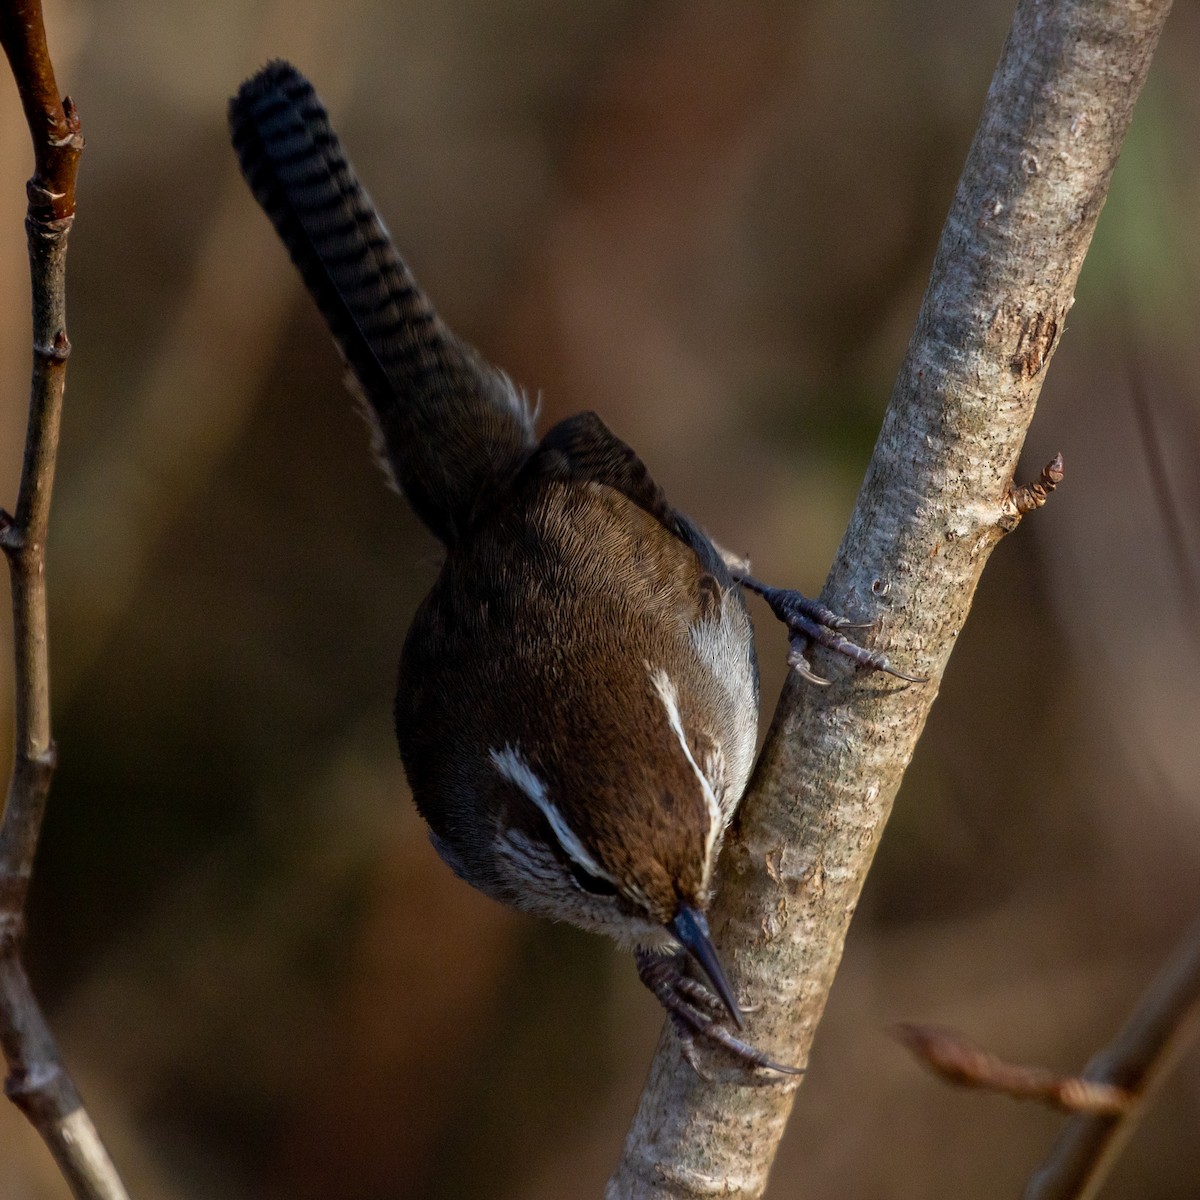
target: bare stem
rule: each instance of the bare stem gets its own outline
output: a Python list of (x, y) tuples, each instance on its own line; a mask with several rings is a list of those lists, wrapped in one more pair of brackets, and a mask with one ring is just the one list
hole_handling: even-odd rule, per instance
[[(818, 671), (836, 681), (824, 690), (793, 681), (785, 689), (754, 778), (723, 856), (711, 923), (736, 993), (755, 1008), (746, 1039), (777, 1061), (805, 1065), (841, 957), (845, 936), (904, 769), (909, 762), (984, 565), (1007, 525), (1005, 502), (1049, 360), (1057, 344), (1129, 121), (1170, 5), (1169, 0), (1020, 0), (939, 245), (930, 282), (853, 516), (821, 599), (830, 607), (878, 628), (877, 649), (928, 684), (904, 685), (883, 675), (855, 673), (826, 656)], [(746, 1200), (762, 1195), (798, 1082), (757, 1078), (710, 1055), (704, 1065), (711, 1082), (690, 1070), (669, 1031), (663, 1038), (607, 1197), (697, 1200), (717, 1195)]]
[(35, 173), (29, 182), (30, 218), (45, 222), (73, 217), (75, 210), (75, 184), (78, 160), (83, 146), (78, 120), (69, 98), (61, 100), (47, 44), (40, 0), (6, 0), (0, 7), (0, 39), (14, 75), (32, 139), (35, 158)]
[(1091, 1061), (1083, 1074), (1085, 1079), (1118, 1087), (1132, 1096), (1134, 1101), (1123, 1113), (1080, 1115), (1069, 1121), (1045, 1162), (1033, 1176), (1024, 1194), (1026, 1200), (1089, 1200), (1097, 1194), (1113, 1162), (1144, 1110), (1146, 1095), (1163, 1076), (1200, 1021), (1200, 921), (1197, 920), (1114, 1041)]
[(902, 1023), (891, 1031), (924, 1065), (949, 1083), (1004, 1094), (1016, 1099), (1034, 1100), (1065, 1111), (1077, 1113), (1112, 1114), (1124, 1112), (1134, 1101), (1134, 1097), (1118, 1085), (1081, 1076), (1063, 1075), (1040, 1066), (1007, 1062), (980, 1047), (956, 1031), (926, 1024)]
[(0, 1040), (9, 1068), (5, 1089), (39, 1131), (76, 1196), (88, 1200), (127, 1200), (127, 1195), (65, 1069), (29, 983), (20, 956), (26, 896), (55, 762), (50, 720), (45, 550), (69, 344), (65, 322), (65, 271), (68, 236), (74, 219), (76, 170), (83, 143), (77, 116), (69, 99), (60, 101), (46, 42), (40, 0), (8, 0), (0, 6), (0, 38), (14, 74), (33, 140), (36, 170), (28, 185), (29, 208), (26, 221), (31, 273), (33, 325), (33, 368), (25, 452), (15, 516), (0, 513), (0, 542), (11, 572), (15, 666), (15, 760), (0, 829)]

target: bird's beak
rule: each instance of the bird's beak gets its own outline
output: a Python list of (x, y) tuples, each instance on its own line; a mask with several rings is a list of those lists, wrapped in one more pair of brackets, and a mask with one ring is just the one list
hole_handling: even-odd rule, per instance
[(696, 909), (683, 906), (668, 927), (683, 946), (687, 949), (703, 970), (712, 984), (718, 996), (739, 1028), (744, 1026), (743, 1016), (724, 973), (712, 943), (707, 922), (703, 912)]

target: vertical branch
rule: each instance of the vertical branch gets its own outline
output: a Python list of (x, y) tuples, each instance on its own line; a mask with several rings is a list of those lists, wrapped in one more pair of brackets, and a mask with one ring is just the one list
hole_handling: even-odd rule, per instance
[(40, 0), (6, 0), (0, 7), (0, 38), (15, 78), (33, 141), (36, 169), (27, 186), (29, 204), (26, 222), (32, 287), (33, 367), (26, 445), (15, 516), (0, 511), (0, 542), (10, 567), (15, 661), (15, 733), (14, 764), (0, 830), (0, 1040), (9, 1068), (4, 1090), (38, 1128), (77, 1198), (123, 1200), (127, 1195), (67, 1072), (31, 988), (20, 957), (26, 896), (55, 761), (50, 719), (45, 550), (69, 344), (65, 322), (65, 270), (68, 236), (74, 219), (76, 170), (83, 143), (78, 118), (70, 99), (60, 100), (45, 36)]
[[(839, 677), (825, 690), (788, 683), (719, 867), (718, 890), (710, 920), (736, 993), (754, 1007), (747, 1039), (778, 1061), (804, 1066), (836, 974), (850, 922), (890, 810), (987, 559), (1020, 510), (1012, 494), (1013, 474), (1046, 372), (1074, 298), (1074, 287), (1171, 0), (1020, 0), (938, 248), (930, 281), (856, 507), (821, 599), (835, 610), (876, 626), (876, 648), (931, 683), (904, 687), (880, 676), (849, 677), (832, 665), (820, 673)], [(608, 1200), (696, 1200), (717, 1195), (747, 1200), (762, 1196), (798, 1082), (754, 1078), (713, 1058), (704, 1063), (712, 1078), (702, 1080), (686, 1065), (670, 1033), (661, 1040)]]

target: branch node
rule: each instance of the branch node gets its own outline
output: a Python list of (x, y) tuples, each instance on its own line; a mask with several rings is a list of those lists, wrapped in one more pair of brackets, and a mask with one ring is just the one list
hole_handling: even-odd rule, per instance
[(69, 358), (71, 350), (71, 345), (65, 331), (61, 329), (55, 333), (52, 344), (39, 343), (34, 345), (34, 353), (51, 365), (65, 363)]
[(35, 180), (31, 179), (27, 184), (27, 194), (29, 205), (25, 223), (27, 236), (31, 238), (35, 237), (46, 243), (53, 243), (62, 239), (70, 232), (74, 222), (74, 213), (63, 216), (46, 216), (46, 212), (52, 212), (56, 197), (60, 203), (63, 194), (51, 192), (37, 185)]
[(1022, 517), (1044, 505), (1049, 496), (1064, 479), (1064, 463), (1061, 451), (1044, 467), (1035, 481), (1011, 488), (1001, 503), (1001, 515), (997, 523), (1004, 532), (1010, 532), (1017, 527)]
[(54, 1064), (36, 1063), (28, 1067), (12, 1070), (5, 1081), (4, 1090), (7, 1097), (17, 1103), (39, 1092), (47, 1090), (61, 1073), (60, 1069)]
[(4, 1083), (4, 1094), (35, 1124), (61, 1121), (63, 1114), (74, 1110), (80, 1101), (74, 1087), (59, 1061), (49, 1061), (11, 1067)]
[(62, 105), (63, 111), (71, 137), (79, 140), (74, 148), (82, 150), (83, 145), (80, 120), (77, 107), (72, 97), (68, 95), (63, 98)]
[(7, 556), (12, 557), (19, 553), (25, 543), (23, 532), (16, 523), (13, 517), (5, 509), (0, 509), (0, 547)]
[(32, 769), (31, 774), (38, 785), (47, 786), (57, 767), (58, 759), (57, 743), (52, 740), (45, 748), (28, 754), (26, 758)]

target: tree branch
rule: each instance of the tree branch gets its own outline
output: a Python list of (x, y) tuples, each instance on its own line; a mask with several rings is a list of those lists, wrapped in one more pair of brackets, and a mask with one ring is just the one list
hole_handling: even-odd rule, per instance
[(1195, 923), (1114, 1041), (1094, 1058), (1084, 1072), (1084, 1079), (1119, 1088), (1133, 1096), (1133, 1103), (1121, 1113), (1081, 1115), (1069, 1121), (1047, 1159), (1029, 1181), (1024, 1200), (1088, 1200), (1096, 1195), (1116, 1156), (1139, 1119), (1148, 1092), (1162, 1078), (1200, 1019), (1200, 921)]
[(26, 896), (55, 762), (55, 749), (51, 734), (44, 555), (69, 345), (65, 325), (65, 267), (68, 235), (74, 220), (76, 170), (83, 143), (77, 116), (69, 98), (60, 102), (45, 36), (40, 0), (8, 0), (0, 6), (0, 38), (14, 75), (32, 137), (36, 171), (27, 186), (29, 205), (26, 223), (31, 271), (33, 322), (33, 370), (25, 452), (15, 516), (0, 512), (0, 539), (11, 573), (15, 664), (15, 749), (13, 770), (0, 829), (0, 1040), (9, 1068), (5, 1092), (23, 1110), (45, 1140), (75, 1195), (90, 1200), (126, 1200), (126, 1193), (67, 1073), (31, 988), (20, 957)]
[(1082, 1076), (1064, 1075), (1036, 1065), (1007, 1062), (980, 1047), (955, 1030), (925, 1024), (903, 1023), (893, 1027), (892, 1034), (910, 1050), (916, 1059), (949, 1083), (964, 1087), (986, 1090), (1021, 1100), (1034, 1100), (1067, 1112), (1111, 1115), (1124, 1112), (1135, 1100), (1131, 1093), (1115, 1084)]
[[(878, 647), (904, 669), (930, 676), (930, 684), (905, 686), (880, 675), (853, 674), (828, 658), (819, 672), (837, 679), (824, 691), (789, 681), (722, 861), (712, 924), (735, 990), (753, 1006), (747, 1038), (779, 1062), (805, 1063), (839, 963), (846, 932), (902, 775), (915, 747), (986, 560), (1003, 534), (1017, 460), (1132, 113), (1170, 4), (1168, 0), (1020, 0), (939, 245), (930, 282), (854, 513), (821, 598), (834, 609), (876, 624)], [(763, 1191), (798, 1083), (773, 1077), (753, 1078), (711, 1054), (702, 1080), (682, 1060), (669, 1031), (660, 1044), (608, 1198), (759, 1197)]]

